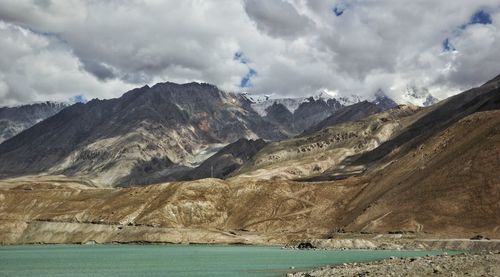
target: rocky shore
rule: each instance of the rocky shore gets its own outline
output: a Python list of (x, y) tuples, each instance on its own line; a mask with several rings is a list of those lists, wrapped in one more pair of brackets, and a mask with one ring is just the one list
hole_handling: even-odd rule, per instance
[(290, 273), (286, 276), (293, 277), (315, 277), (338, 276), (435, 276), (500, 276), (500, 252), (486, 252), (474, 254), (469, 254), (465, 253), (451, 256), (446, 255), (425, 257), (405, 258), (390, 258), (392, 259), (366, 263), (354, 263), (325, 267), (307, 272), (302, 272)]
[(287, 245), (286, 248), (301, 249), (345, 250), (351, 249), (366, 250), (445, 250), (468, 251), (476, 252), (481, 251), (500, 251), (500, 239), (454, 239), (408, 238), (401, 235), (380, 234), (373, 237), (368, 236), (353, 238), (315, 239), (310, 239), (292, 242), (292, 244)]

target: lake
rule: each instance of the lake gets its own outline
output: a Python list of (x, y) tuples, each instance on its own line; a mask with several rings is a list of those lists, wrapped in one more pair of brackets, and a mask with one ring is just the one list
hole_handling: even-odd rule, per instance
[(336, 251), (318, 250), (314, 251), (300, 250), (283, 250), (279, 247), (251, 246), (192, 245), (23, 245), (19, 246), (0, 246), (0, 276), (284, 276), (291, 266), (302, 270), (333, 264), (340, 264), (346, 262), (357, 262), (384, 259), (393, 256), (399, 257), (418, 256), (441, 253), (434, 251), (362, 251), (358, 250)]

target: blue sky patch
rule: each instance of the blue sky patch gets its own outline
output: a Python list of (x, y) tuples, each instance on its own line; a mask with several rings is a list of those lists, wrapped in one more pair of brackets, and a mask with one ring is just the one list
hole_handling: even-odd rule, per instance
[(484, 24), (482, 25), (492, 24), (492, 19), (490, 14), (483, 10), (478, 10), (471, 18), (469, 24)]
[(350, 7), (350, 3), (348, 1), (344, 0), (339, 0), (336, 5), (332, 8), (332, 12), (338, 17), (344, 14), (345, 10)]
[(442, 43), (443, 52), (449, 52), (456, 51), (456, 49), (451, 43), (449, 39), (450, 38), (446, 38)]
[(76, 95), (70, 98), (71, 103), (72, 102), (77, 103), (84, 103), (88, 102), (88, 101), (84, 95)]
[(257, 71), (251, 68), (249, 68), (249, 70), (245, 76), (243, 77), (242, 78), (240, 82), (240, 88), (248, 88), (253, 86), (251, 82), (251, 79), (255, 76), (257, 75)]
[(336, 16), (340, 16), (344, 13), (344, 9), (343, 9), (339, 7), (334, 7), (332, 10)]
[(478, 24), (486, 25), (491, 24), (493, 23), (491, 15), (487, 12), (483, 10), (478, 10), (472, 15), (470, 19), (467, 23), (460, 26), (459, 28), (460, 30), (464, 30), (466, 28), (471, 25)]
[[(464, 24), (459, 26), (454, 30), (453, 31), (453, 35), (457, 37), (461, 35), (462, 33), (468, 26), (478, 24), (485, 25), (492, 24), (493, 22), (491, 15), (486, 11), (481, 9), (482, 10), (477, 10), (470, 18), (468, 22)], [(447, 52), (456, 51), (456, 49), (451, 43), (448, 37), (442, 43), (443, 52)]]
[(239, 61), (239, 62), (243, 64), (247, 64), (249, 61), (248, 59), (242, 51), (239, 51), (234, 53), (233, 60)]

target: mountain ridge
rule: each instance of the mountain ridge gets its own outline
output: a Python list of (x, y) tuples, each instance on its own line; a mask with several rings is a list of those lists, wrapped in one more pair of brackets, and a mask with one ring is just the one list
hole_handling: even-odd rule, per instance
[(44, 102), (30, 104), (17, 106), (0, 107), (0, 143), (15, 136), (19, 133), (41, 121), (56, 114), (57, 113), (70, 105), (69, 103), (59, 102), (53, 102), (48, 101)]
[[(215, 86), (207, 84), (190, 83), (182, 85), (171, 83), (161, 83), (151, 87), (146, 86), (129, 91), (119, 98), (104, 100), (94, 99), (85, 104), (79, 103), (65, 109), (58, 114), (26, 130), (10, 140), (0, 144), (0, 171), (6, 174), (33, 174), (43, 172), (74, 174), (97, 174), (104, 182), (121, 180), (126, 173), (121, 170), (136, 167), (136, 163), (163, 160), (186, 166), (197, 163), (196, 153), (215, 143), (230, 143), (242, 137), (251, 138), (279, 139), (286, 137), (280, 130), (261, 118), (252, 110), (248, 109), (238, 96), (220, 91)], [(159, 172), (167, 168), (158, 168)], [(142, 172), (142, 174), (151, 174), (151, 172)], [(6, 164), (6, 160), (13, 161)]]

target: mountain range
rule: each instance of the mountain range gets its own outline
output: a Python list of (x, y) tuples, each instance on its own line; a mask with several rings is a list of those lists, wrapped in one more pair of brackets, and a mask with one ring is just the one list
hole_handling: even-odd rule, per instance
[[(399, 105), (389, 108), (377, 102), (359, 102), (349, 106), (339, 106), (326, 117), (294, 136), (276, 110), (289, 115), (294, 113), (280, 103), (270, 104), (264, 117), (254, 110), (247, 96), (222, 92), (212, 85), (193, 83), (183, 85), (163, 83), (130, 91), (118, 99), (90, 101), (86, 104), (76, 104), (67, 108), (0, 144), (0, 172), (6, 175), (0, 182), (0, 243), (52, 243), (115, 242), (284, 243), (306, 238), (333, 238), (347, 233), (356, 235), (397, 233), (420, 238), (450, 237), (467, 238), (479, 234), (500, 239), (499, 194), (500, 174), (500, 75), (481, 86), (468, 90), (430, 106)], [(109, 188), (113, 186), (146, 186), (124, 188)]]
[[(293, 137), (326, 120), (333, 114), (343, 112), (343, 120), (354, 119), (395, 106), (385, 95), (377, 97), (377, 103), (360, 102), (352, 106), (354, 113), (345, 112), (346, 108), (336, 99), (320, 95), (307, 98), (255, 100), (247, 95), (223, 92), (216, 87), (208, 84), (190, 83), (181, 85), (167, 82), (135, 89), (126, 93), (120, 98), (105, 100), (94, 99), (86, 103), (77, 103), (56, 113), (56, 107), (61, 109), (65, 106), (45, 102), (44, 107), (54, 107), (53, 113), (43, 113), (48, 118), (0, 145), (0, 176), (16, 176), (28, 174), (61, 174), (88, 178), (99, 184), (127, 186), (148, 184), (161, 181), (182, 179), (196, 167), (223, 147), (240, 139), (275, 141)], [(26, 108), (15, 108), (19, 115), (14, 118), (28, 126)]]

